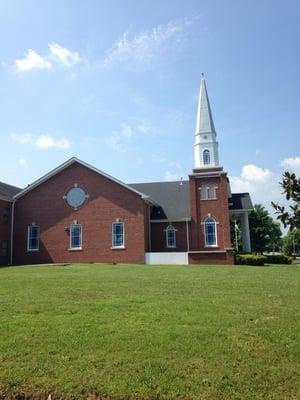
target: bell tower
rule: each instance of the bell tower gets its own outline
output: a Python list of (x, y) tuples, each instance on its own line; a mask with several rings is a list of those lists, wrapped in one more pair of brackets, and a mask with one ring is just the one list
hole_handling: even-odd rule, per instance
[(198, 106), (196, 127), (194, 149), (195, 163), (193, 168), (197, 169), (206, 168), (204, 169), (220, 167), (219, 166), (218, 147), (218, 143), (216, 139), (216, 133), (212, 116), (205, 80), (203, 74), (202, 75), (200, 89)]

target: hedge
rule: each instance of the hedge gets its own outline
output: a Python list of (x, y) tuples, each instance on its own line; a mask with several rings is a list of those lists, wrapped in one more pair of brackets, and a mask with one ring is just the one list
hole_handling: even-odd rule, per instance
[(284, 255), (268, 255), (266, 256), (267, 260), (266, 262), (272, 264), (291, 264), (292, 262), (292, 257), (291, 257)]
[(263, 264), (267, 262), (267, 257), (261, 255), (247, 254), (236, 254), (235, 258), (236, 264), (241, 265), (249, 265), (260, 266), (265, 265)]

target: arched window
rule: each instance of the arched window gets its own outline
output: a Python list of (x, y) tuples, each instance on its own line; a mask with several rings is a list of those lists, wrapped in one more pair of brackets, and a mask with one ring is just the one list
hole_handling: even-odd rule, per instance
[(175, 248), (176, 246), (176, 231), (174, 226), (170, 225), (169, 225), (166, 230), (166, 247), (169, 248)]
[(207, 217), (204, 222), (205, 243), (205, 246), (216, 246), (217, 244), (217, 239), (216, 220), (212, 217)]
[(216, 191), (217, 187), (213, 185), (202, 185), (200, 189), (200, 195), (201, 200), (205, 200), (216, 199)]
[(207, 149), (203, 151), (203, 164), (205, 165), (210, 164), (210, 151)]

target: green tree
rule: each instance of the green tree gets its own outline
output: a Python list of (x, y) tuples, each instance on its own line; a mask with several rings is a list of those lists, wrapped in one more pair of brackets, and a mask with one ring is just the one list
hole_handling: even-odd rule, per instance
[(282, 240), (282, 248), (283, 252), (290, 256), (295, 253), (298, 254), (300, 251), (300, 229), (295, 229), (292, 231), (288, 232), (288, 233)]
[(255, 204), (253, 210), (249, 214), (249, 222), (251, 242), (251, 247), (253, 251), (257, 252), (270, 251), (277, 250), (280, 242), (281, 237), (281, 233), (280, 224), (274, 221), (267, 211), (264, 206), (260, 204)]
[(273, 202), (271, 203), (277, 214), (278, 214), (277, 219), (281, 221), (285, 227), (289, 227), (290, 232), (291, 231), (296, 228), (300, 228), (300, 178), (296, 177), (295, 173), (285, 172), (283, 175), (283, 179), (280, 183), (283, 189), (283, 193), (288, 201), (292, 201), (292, 205), (289, 205), (289, 210), (287, 211), (285, 207)]

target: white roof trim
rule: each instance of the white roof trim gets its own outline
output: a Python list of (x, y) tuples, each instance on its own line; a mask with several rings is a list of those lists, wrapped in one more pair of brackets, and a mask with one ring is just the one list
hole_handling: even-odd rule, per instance
[(1, 195), (0, 196), (0, 200), (6, 201), (9, 202), (13, 202), (13, 199), (9, 197)]
[(51, 171), (37, 180), (15, 195), (12, 199), (18, 199), (27, 193), (57, 174), (76, 162), (95, 172), (120, 185), (137, 194), (146, 200), (151, 201), (150, 197), (136, 190), (122, 182), (98, 169), (79, 159), (75, 157), (73, 157), (68, 160)]

